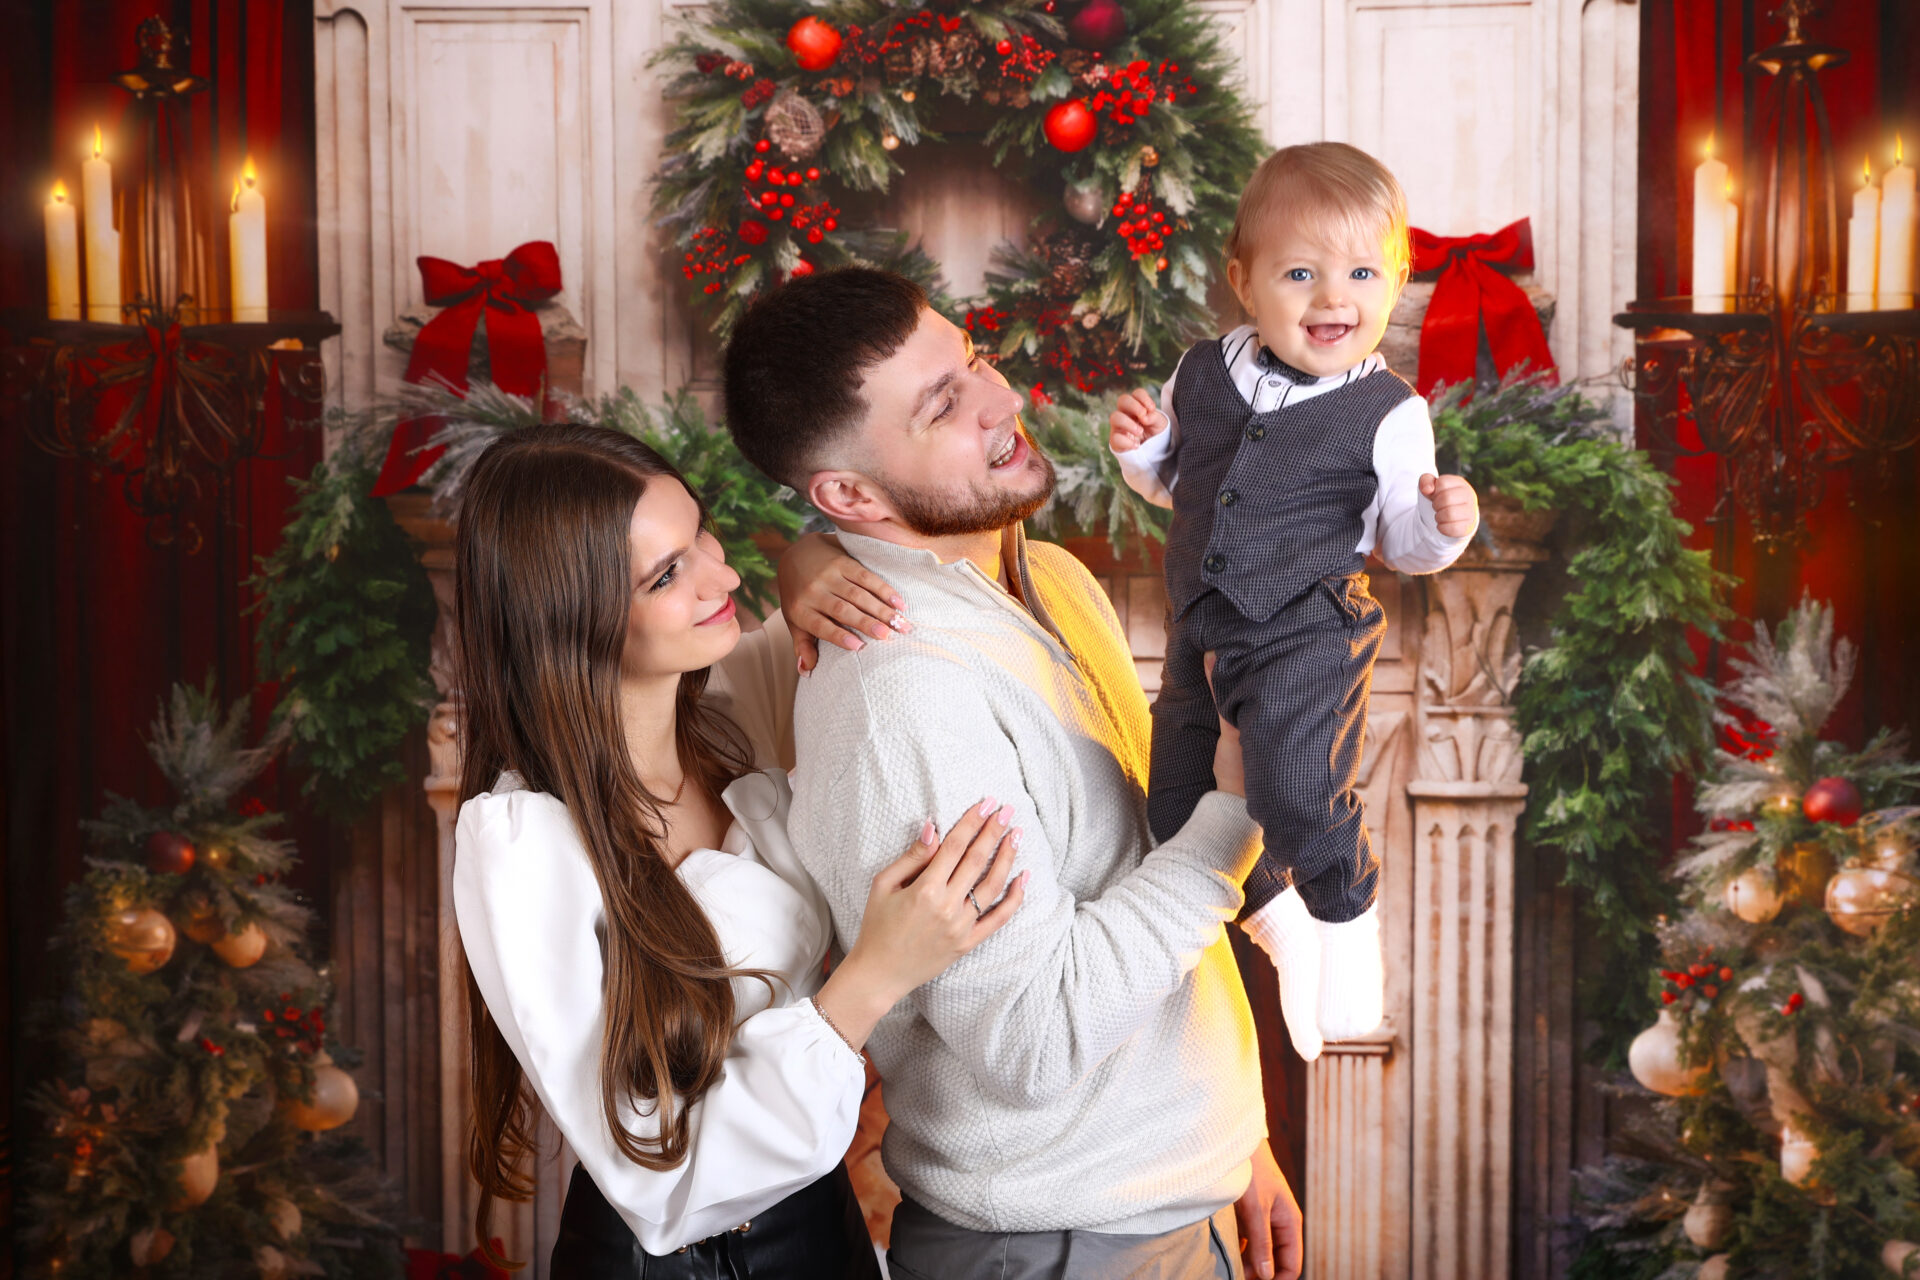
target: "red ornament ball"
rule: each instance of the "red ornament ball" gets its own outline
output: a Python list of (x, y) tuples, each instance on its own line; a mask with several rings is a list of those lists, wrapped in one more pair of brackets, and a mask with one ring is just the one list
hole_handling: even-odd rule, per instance
[(770, 150), (771, 144), (769, 140), (765, 138), (760, 138), (754, 144), (754, 150), (758, 153), (764, 154)]
[(1858, 790), (1849, 780), (1837, 777), (1826, 777), (1818, 780), (1807, 789), (1802, 800), (1802, 810), (1810, 821), (1850, 826), (1857, 821), (1862, 811), (1862, 799)]
[(742, 240), (752, 245), (758, 245), (764, 242), (767, 238), (769, 230), (764, 223), (753, 221), (749, 221), (742, 223), (738, 234)]
[(194, 846), (182, 836), (174, 832), (160, 831), (150, 835), (147, 842), (148, 864), (151, 871), (164, 874), (183, 874), (191, 869), (197, 856)]
[(1090, 0), (1068, 23), (1069, 34), (1076, 45), (1091, 50), (1105, 50), (1120, 42), (1127, 33), (1126, 17), (1116, 0)]
[(786, 42), (795, 55), (797, 64), (803, 71), (816, 72), (826, 69), (837, 60), (843, 44), (843, 37), (832, 26), (817, 17), (810, 15), (802, 18), (790, 28)]
[(1058, 150), (1069, 153), (1081, 150), (1094, 141), (1098, 126), (1097, 118), (1082, 100), (1070, 99), (1057, 104), (1047, 112), (1043, 126), (1048, 142)]
[(1013, 50), (1013, 45), (1011, 41), (1003, 38), (996, 43), (995, 48), (996, 53), (1002, 57), (1009, 56)]

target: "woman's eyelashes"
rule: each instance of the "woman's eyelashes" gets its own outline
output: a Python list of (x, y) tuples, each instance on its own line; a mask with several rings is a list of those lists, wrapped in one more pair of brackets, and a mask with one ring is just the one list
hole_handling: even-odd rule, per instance
[(663, 590), (675, 580), (681, 563), (676, 559), (658, 579), (654, 581), (648, 589), (650, 593)]

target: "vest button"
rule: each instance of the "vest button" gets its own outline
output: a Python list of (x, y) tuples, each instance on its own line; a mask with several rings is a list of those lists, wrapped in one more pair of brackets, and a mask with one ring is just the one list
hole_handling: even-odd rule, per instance
[(1248, 426), (1246, 430), (1246, 435), (1249, 440), (1258, 441), (1264, 437), (1265, 433), (1265, 429), (1264, 425), (1257, 422)]
[(1207, 571), (1217, 573), (1226, 567), (1226, 557), (1218, 553), (1208, 554), (1202, 565)]
[(1238, 500), (1238, 495), (1236, 491), (1231, 489), (1225, 489), (1219, 495), (1218, 500), (1220, 505), (1224, 507), (1232, 506)]

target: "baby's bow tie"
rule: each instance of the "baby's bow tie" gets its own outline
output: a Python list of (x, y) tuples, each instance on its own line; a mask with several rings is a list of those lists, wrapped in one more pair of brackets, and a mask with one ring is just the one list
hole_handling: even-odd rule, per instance
[(1303, 385), (1318, 381), (1317, 376), (1298, 369), (1281, 360), (1263, 345), (1259, 350), (1256, 362), (1264, 369), (1274, 372), (1296, 384)]

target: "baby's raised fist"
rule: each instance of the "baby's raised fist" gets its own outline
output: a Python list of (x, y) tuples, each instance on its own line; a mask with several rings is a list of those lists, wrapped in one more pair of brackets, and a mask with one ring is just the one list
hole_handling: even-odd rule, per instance
[(1137, 448), (1167, 428), (1168, 419), (1156, 406), (1150, 393), (1144, 390), (1135, 390), (1122, 394), (1110, 418), (1110, 447), (1117, 452), (1127, 452)]
[(1461, 476), (1425, 474), (1420, 479), (1419, 492), (1430, 499), (1433, 507), (1436, 527), (1439, 533), (1450, 538), (1461, 537), (1473, 532), (1477, 524), (1477, 495), (1471, 484)]

